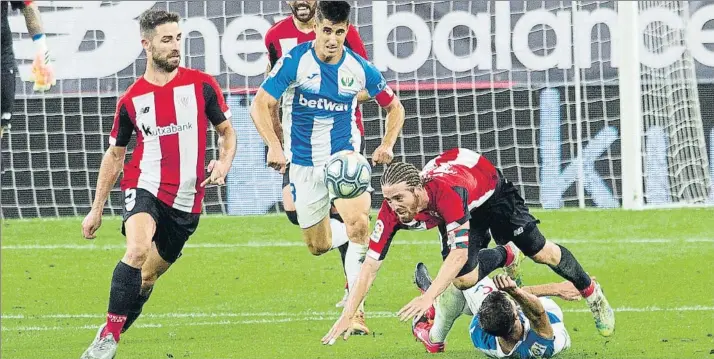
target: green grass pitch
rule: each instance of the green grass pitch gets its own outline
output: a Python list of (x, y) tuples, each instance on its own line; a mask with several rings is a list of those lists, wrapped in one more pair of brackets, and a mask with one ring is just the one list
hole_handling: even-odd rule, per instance
[[(431, 358), (411, 335), (409, 323), (399, 322), (394, 314), (418, 293), (411, 281), (414, 264), (423, 260), (434, 273), (441, 262), (436, 232), (399, 232), (367, 301), (367, 323), (374, 334), (354, 338), (331, 347), (320, 345), (320, 340), (340, 313), (334, 305), (342, 297), (344, 280), (337, 251), (313, 258), (303, 244), (299, 230), (282, 216), (257, 217), (204, 217), (177, 264), (159, 281), (136, 326), (122, 336), (117, 358)], [(535, 211), (545, 236), (568, 247), (591, 275), (597, 276), (616, 312), (617, 324), (614, 336), (606, 339), (598, 335), (585, 302), (558, 302), (565, 311), (565, 323), (572, 339), (572, 346), (561, 358), (687, 358), (714, 359), (714, 257), (714, 209), (631, 211)], [(94, 242), (81, 239), (81, 218), (57, 220), (5, 220), (2, 225), (1, 357), (16, 359), (78, 358), (94, 337), (97, 326), (104, 320), (112, 271), (123, 253), (124, 243), (118, 218), (106, 218)], [(473, 358), (484, 357), (473, 349), (468, 336), (468, 317), (459, 318), (447, 341), (447, 352), (436, 357), (451, 358)], [(524, 261), (524, 281), (529, 284), (560, 280), (549, 268)]]

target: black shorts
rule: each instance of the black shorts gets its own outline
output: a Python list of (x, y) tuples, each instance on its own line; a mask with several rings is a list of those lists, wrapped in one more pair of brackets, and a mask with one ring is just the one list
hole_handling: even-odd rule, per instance
[(2, 119), (2, 125), (5, 126), (11, 121), (5, 114), (12, 114), (15, 100), (15, 81), (16, 83), (15, 74), (16, 71), (14, 66), (3, 64), (0, 69), (0, 115), (4, 115)]
[[(284, 174), (283, 176), (282, 187), (284, 188), (290, 184), (289, 173), (289, 166), (290, 164), (288, 163)], [(364, 155), (365, 155), (366, 147), (366, 143), (364, 135), (363, 137), (362, 135), (361, 140), (360, 153)]]
[(168, 263), (173, 263), (181, 256), (181, 252), (186, 242), (195, 231), (198, 225), (200, 214), (187, 213), (173, 208), (162, 202), (151, 193), (141, 188), (129, 189), (124, 192), (125, 196), (125, 205), (121, 232), (125, 236), (125, 222), (133, 215), (139, 213), (149, 213), (156, 223), (156, 231), (153, 236), (152, 241), (156, 243), (159, 255)]
[[(469, 250), (468, 260), (457, 276), (468, 274), (477, 267), (477, 256), (480, 249), (487, 248), (493, 236), (497, 245), (504, 245), (518, 237), (525, 238), (536, 227), (539, 222), (530, 212), (523, 199), (512, 182), (506, 180), (499, 170), (499, 182), (492, 196), (482, 205), (470, 211)], [(440, 234), (442, 241), (442, 258), (446, 258), (450, 251), (445, 233), (445, 228), (440, 227)]]

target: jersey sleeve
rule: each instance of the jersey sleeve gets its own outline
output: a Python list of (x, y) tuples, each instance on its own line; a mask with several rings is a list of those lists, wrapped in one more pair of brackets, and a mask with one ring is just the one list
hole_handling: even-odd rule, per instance
[(363, 60), (366, 80), (365, 88), (371, 98), (375, 98), (378, 104), (382, 107), (387, 107), (392, 101), (395, 95), (380, 72), (370, 61)]
[(14, 10), (21, 10), (30, 5), (34, 2), (32, 1), (10, 1), (11, 8)]
[(350, 24), (346, 37), (345, 42), (345, 46), (351, 49), (355, 53), (365, 59), (368, 59), (366, 48), (363, 41), (360, 36), (358, 31), (354, 26)]
[(394, 213), (389, 207), (385, 200), (384, 201), (378, 214), (378, 218), (375, 224), (374, 229), (371, 235), (367, 255), (368, 256), (378, 261), (384, 260), (389, 249), (392, 240), (398, 229), (398, 219)]
[(285, 91), (296, 79), (297, 71), (298, 59), (293, 58), (292, 51), (278, 60), (260, 87), (263, 89), (276, 99), (279, 99)]
[(212, 124), (216, 126), (225, 121), (232, 116), (231, 112), (226, 102), (223, 94), (218, 83), (217, 82), (214, 77), (206, 74), (206, 80), (202, 83), (205, 102), (205, 111), (206, 115)]
[(445, 224), (448, 244), (451, 249), (464, 248), (468, 248), (469, 231), (465, 229), (457, 229), (469, 221), (471, 217), (468, 207), (468, 193), (466, 189), (462, 187), (450, 187), (444, 184), (440, 184), (441, 188), (437, 191), (435, 201), (436, 205), (436, 209), (443, 219)]
[(264, 40), (265, 46), (268, 53), (270, 68), (272, 69), (275, 65), (279, 58), (278, 55), (278, 51), (276, 47), (274, 39), (276, 35), (275, 34), (275, 27), (271, 27), (266, 33)]
[(109, 141), (110, 145), (114, 146), (123, 147), (127, 146), (134, 131), (134, 125), (124, 100), (121, 98), (118, 103), (114, 118), (112, 129), (110, 133)]

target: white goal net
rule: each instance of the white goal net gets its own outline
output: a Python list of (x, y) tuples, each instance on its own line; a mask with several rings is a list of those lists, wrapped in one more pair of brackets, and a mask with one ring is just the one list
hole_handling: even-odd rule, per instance
[[(482, 152), (518, 187), (527, 204), (536, 207), (620, 207), (622, 202), (622, 139), (621, 126), (618, 68), (629, 58), (616, 50), (617, 2), (581, 1), (400, 1), (374, 2), (362, 0), (353, 2), (352, 20), (366, 44), (368, 55), (398, 93), (406, 109), (407, 121), (395, 149), (398, 158), (421, 166), (445, 149), (459, 146)], [(145, 70), (145, 59), (140, 45), (136, 17), (149, 7), (178, 12), (184, 19), (184, 66), (201, 69), (215, 76), (225, 91), (238, 135), (238, 153), (226, 187), (208, 189), (205, 201), (206, 213), (257, 214), (281, 211), (281, 176), (265, 166), (265, 148), (247, 113), (252, 95), (261, 82), (267, 61), (262, 38), (272, 24), (290, 13), (283, 1), (229, 1), (225, 2), (163, 1), (120, 2), (40, 1), (40, 5), (58, 77), (58, 85), (45, 95), (32, 94), (31, 84), (18, 80), (12, 129), (2, 142), (2, 213), (5, 218), (85, 215), (91, 204), (101, 157), (106, 149), (117, 97)], [(714, 4), (701, 0), (687, 9), (684, 2), (651, 2), (640, 5), (640, 19), (650, 21), (642, 33), (647, 52), (641, 53), (642, 117), (640, 154), (645, 203), (677, 205), (705, 202), (709, 193), (708, 138), (714, 119), (714, 101), (698, 101), (699, 92), (714, 94), (711, 79), (713, 60), (704, 35), (714, 17)], [(20, 14), (10, 16), (20, 74), (26, 74), (34, 52)], [(383, 115), (374, 102), (363, 105), (368, 155), (377, 147), (384, 132)], [(121, 214), (123, 200), (117, 187), (107, 204), (105, 214)], [(375, 207), (381, 199), (378, 177), (383, 168), (374, 168)], [(210, 133), (207, 161), (216, 156), (215, 135)]]

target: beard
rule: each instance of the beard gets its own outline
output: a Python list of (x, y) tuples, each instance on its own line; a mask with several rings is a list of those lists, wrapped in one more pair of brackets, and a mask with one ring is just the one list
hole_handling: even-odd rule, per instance
[(180, 65), (180, 61), (176, 62), (175, 64), (171, 62), (174, 59), (170, 57), (177, 54), (172, 54), (164, 58), (152, 56), (153, 64), (154, 62), (155, 67), (164, 72), (170, 73), (176, 69)]
[[(302, 4), (298, 5), (291, 5), (291, 11), (295, 19), (296, 19), (301, 22), (306, 23), (310, 21), (314, 16), (316, 11), (316, 7), (315, 5), (311, 6), (307, 4)], [(309, 13), (306, 15), (301, 16), (297, 14), (299, 10), (305, 8), (309, 9)]]

